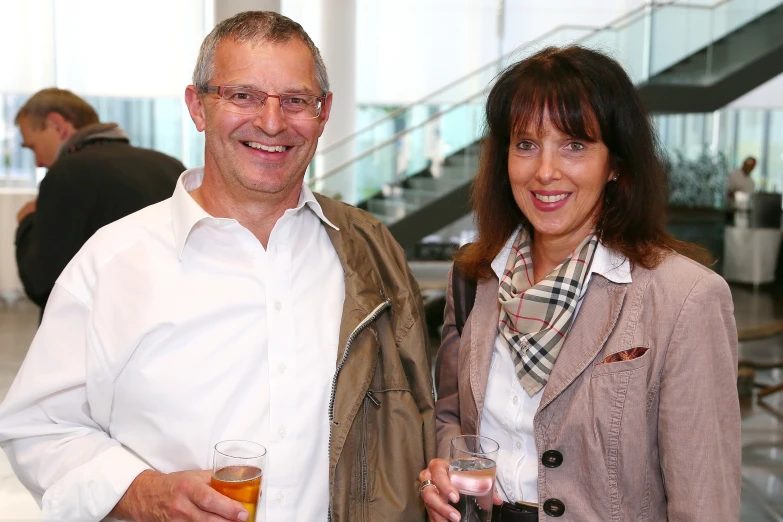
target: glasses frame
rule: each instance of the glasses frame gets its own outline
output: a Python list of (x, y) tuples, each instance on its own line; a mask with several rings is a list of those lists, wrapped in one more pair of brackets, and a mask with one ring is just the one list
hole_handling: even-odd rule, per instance
[[(277, 95), (267, 93), (260, 90), (237, 85), (207, 85), (200, 90), (208, 94), (216, 94), (222, 99), (233, 104), (230, 100), (226, 99), (223, 94), (226, 88), (237, 88), (242, 89), (251, 93), (258, 93), (265, 96), (256, 112), (240, 112), (237, 114), (252, 114), (261, 110), (265, 107), (268, 98), (277, 98), (281, 108), (281, 112), (287, 119), (302, 120), (311, 120), (319, 118), (326, 100), (327, 96), (319, 96), (307, 93), (281, 93)], [(282, 97), (286, 96), (311, 96), (317, 99), (319, 102), (316, 115), (304, 118), (290, 117), (284, 110), (282, 104)]]

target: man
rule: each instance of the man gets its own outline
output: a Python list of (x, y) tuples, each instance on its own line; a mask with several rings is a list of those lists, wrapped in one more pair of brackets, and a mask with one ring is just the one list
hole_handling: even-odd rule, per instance
[(733, 202), (735, 193), (739, 191), (749, 193), (753, 193), (755, 190), (755, 182), (750, 176), (756, 165), (756, 159), (753, 157), (747, 157), (744, 161), (742, 167), (734, 170), (730, 173), (727, 182), (727, 191), (729, 198), (729, 200)]
[(39, 306), (44, 307), (58, 276), (86, 241), (101, 227), (147, 206), (171, 197), (179, 175), (186, 169), (179, 161), (162, 153), (131, 146), (127, 135), (115, 123), (101, 124), (93, 107), (70, 91), (51, 88), (40, 91), (31, 97), (19, 111), (15, 120), (20, 129), (24, 146), (34, 153), (37, 166), (50, 169), (40, 185), (38, 199), (25, 205), (17, 214), (16, 254), (19, 273), (27, 294)]
[(415, 476), (435, 454), (432, 389), (421, 298), (402, 251), (385, 227), (363, 211), (312, 193), (302, 180), (329, 116), (332, 98), (320, 53), (300, 25), (274, 12), (246, 12), (220, 23), (204, 41), (186, 101), (196, 127), (205, 133), (205, 167), (184, 172), (171, 199), (143, 210), (97, 232), (57, 282), (42, 325), (0, 413), (0, 440), (20, 478), (42, 503), (45, 521), (98, 520), (107, 515), (124, 520), (247, 520), (244, 507), (208, 487), (213, 447), (220, 440), (241, 439), (258, 442), (268, 449), (259, 511), (261, 520), (303, 522), (319, 520), (415, 522), (425, 520)]

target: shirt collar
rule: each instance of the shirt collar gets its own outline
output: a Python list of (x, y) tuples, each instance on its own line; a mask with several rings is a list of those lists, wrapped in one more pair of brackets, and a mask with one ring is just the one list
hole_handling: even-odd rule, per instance
[[(173, 227), (178, 258), (181, 259), (187, 240), (193, 228), (203, 221), (210, 221), (220, 226), (225, 226), (237, 221), (231, 218), (216, 218), (207, 213), (193, 198), (189, 193), (202, 185), (204, 174), (204, 167), (196, 167), (185, 171), (179, 178), (172, 197), (172, 213)], [(299, 199), (296, 207), (287, 210), (286, 212), (298, 213), (302, 208), (307, 207), (324, 223), (339, 232), (339, 228), (326, 218), (320, 205), (307, 185), (302, 183)]]
[[(600, 241), (597, 246), (588, 276), (588, 282), (593, 273), (598, 274), (615, 283), (622, 284), (632, 283), (630, 263), (626, 257), (619, 253), (605, 246)], [(506, 243), (491, 264), (492, 268), (499, 280), (501, 279), (514, 241), (519, 231), (519, 227), (509, 238)]]

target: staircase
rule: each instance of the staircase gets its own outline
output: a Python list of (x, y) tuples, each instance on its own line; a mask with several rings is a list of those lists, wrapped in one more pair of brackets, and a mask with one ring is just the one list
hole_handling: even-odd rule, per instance
[(712, 6), (691, 5), (679, 3), (656, 3), (638, 8), (603, 28), (563, 26), (398, 111), (317, 154), (311, 166), (309, 182), (314, 190), (369, 210), (388, 226), (403, 248), (410, 249), (420, 240), (468, 213), (469, 187), (477, 168), (485, 98), (495, 76), (505, 67), (547, 46), (575, 43), (607, 52), (624, 65), (651, 112), (704, 112), (716, 110), (783, 71), (783, 0), (724, 0)]

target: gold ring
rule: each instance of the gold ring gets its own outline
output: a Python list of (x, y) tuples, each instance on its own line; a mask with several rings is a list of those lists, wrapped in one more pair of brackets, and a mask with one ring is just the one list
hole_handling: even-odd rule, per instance
[(423, 494), (424, 489), (427, 487), (435, 487), (437, 490), (437, 486), (429, 479), (423, 481), (422, 484), (419, 489), (420, 494)]

